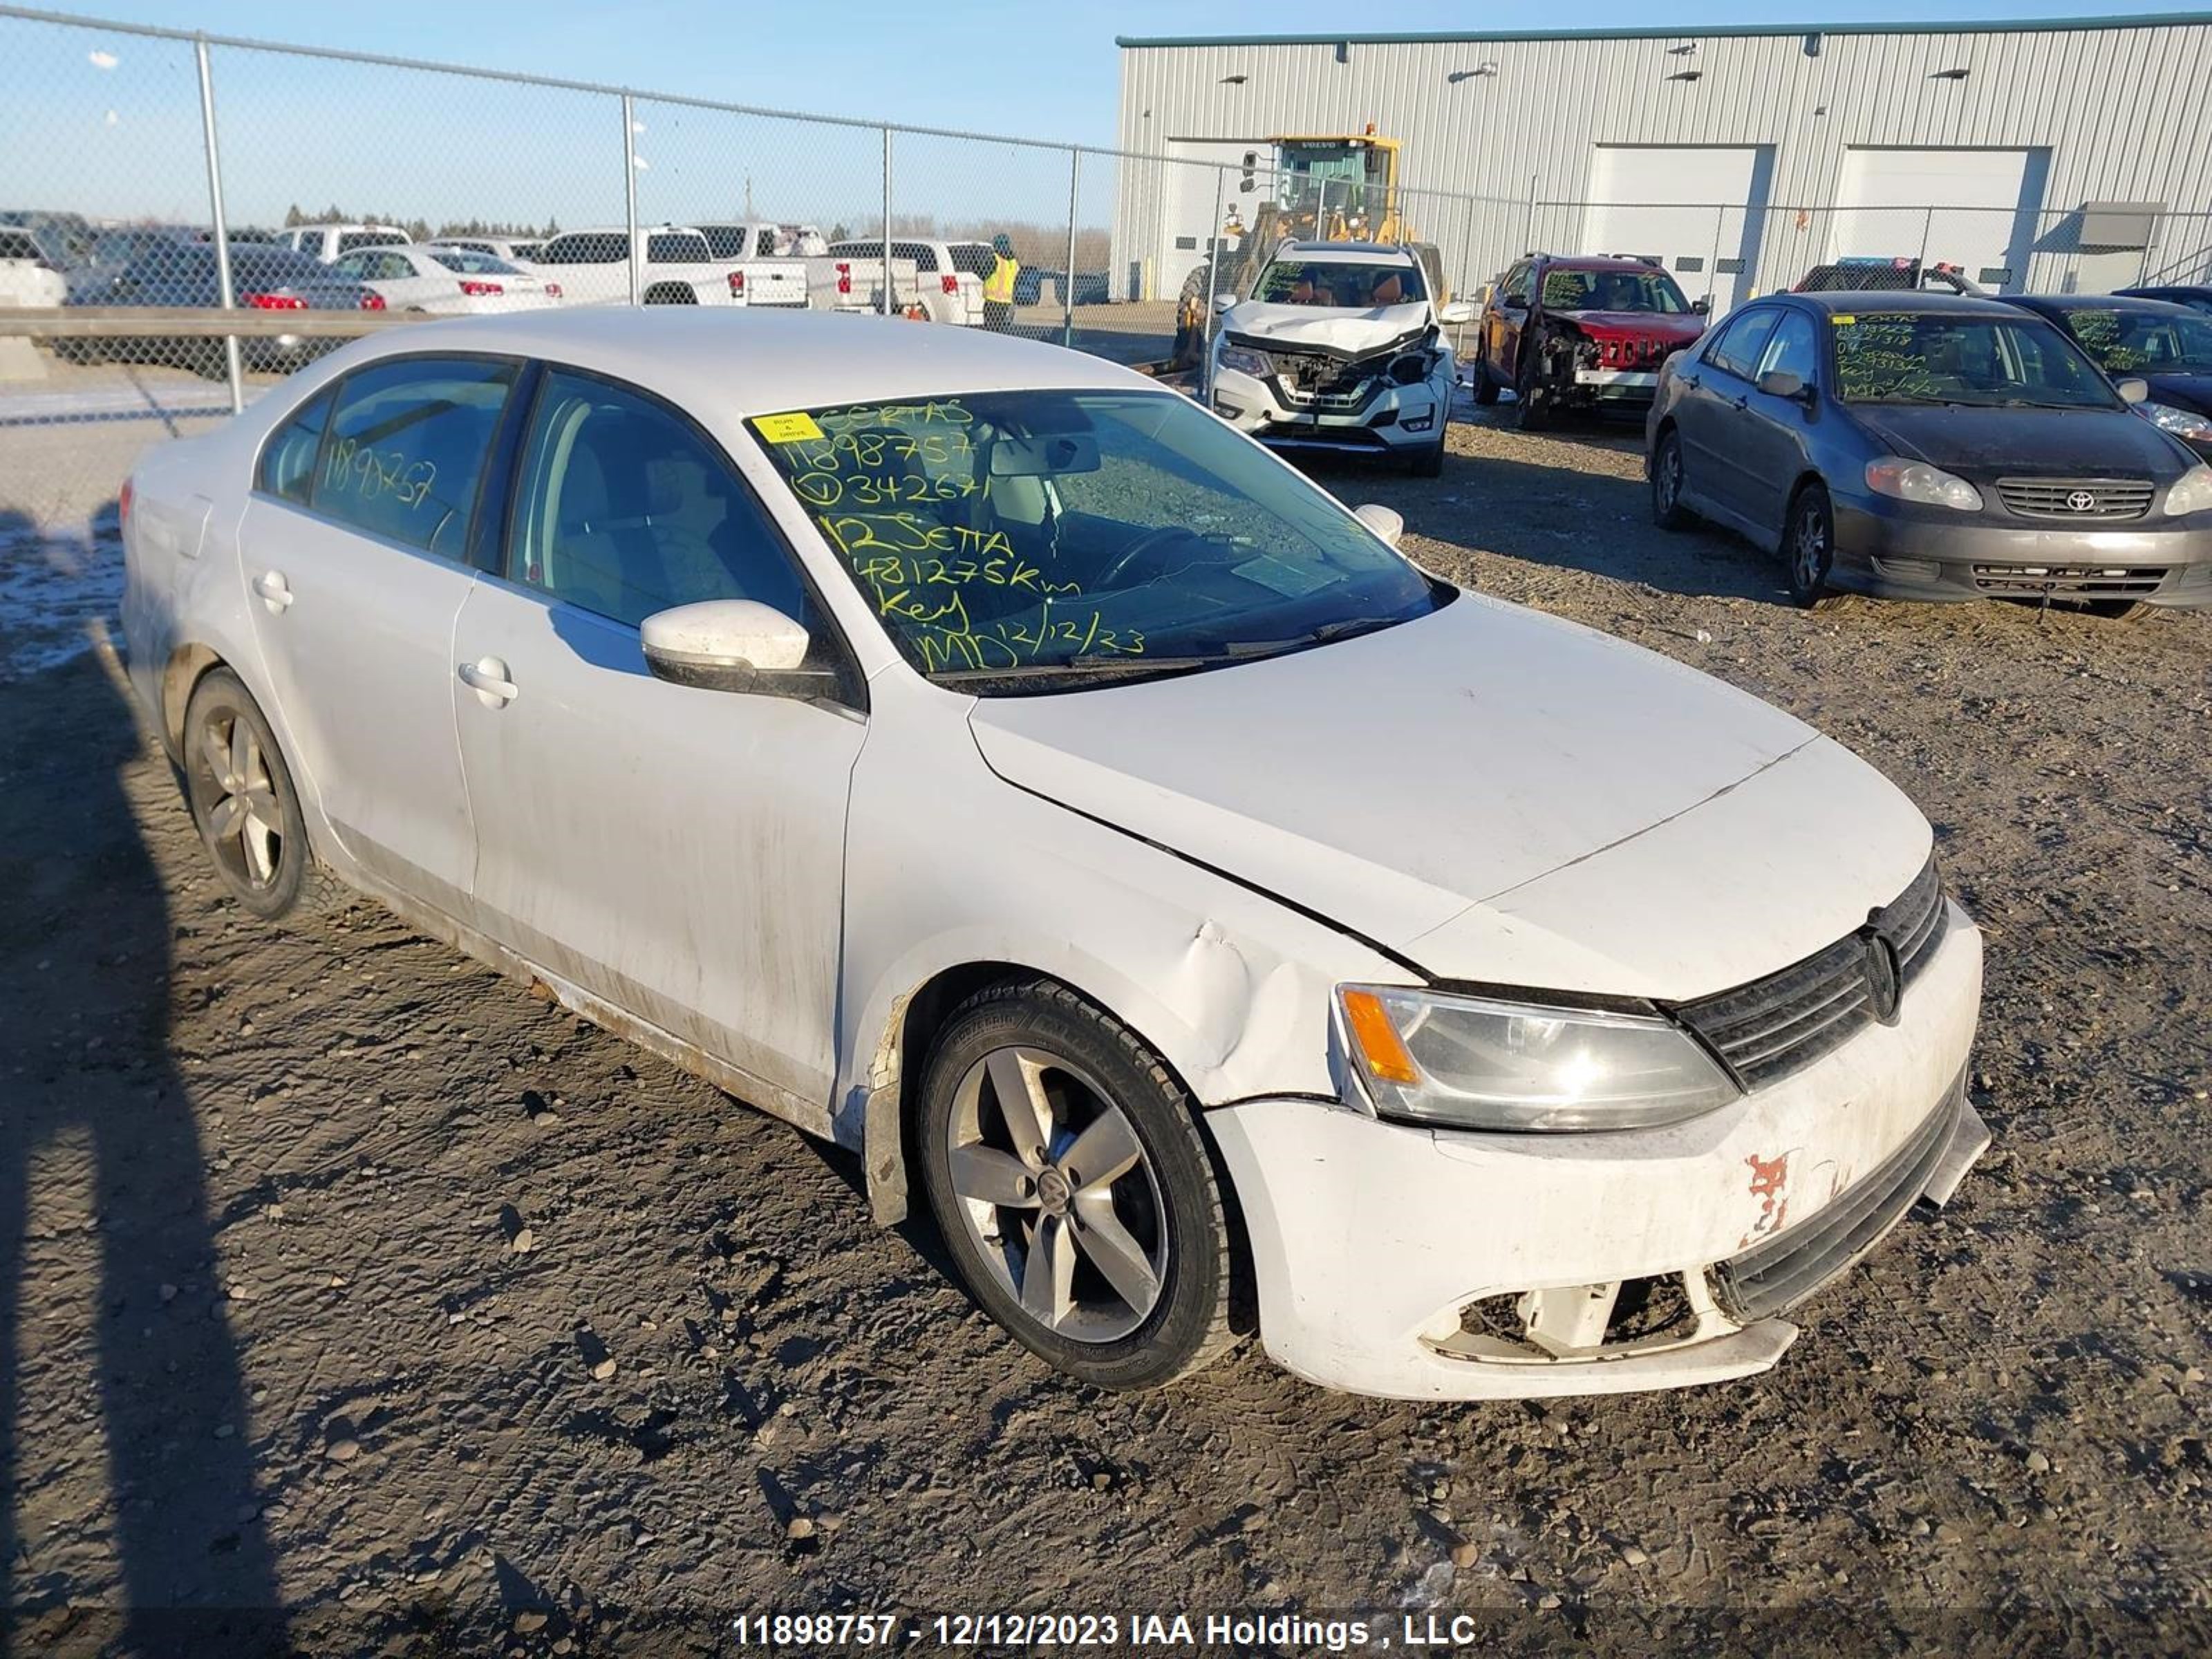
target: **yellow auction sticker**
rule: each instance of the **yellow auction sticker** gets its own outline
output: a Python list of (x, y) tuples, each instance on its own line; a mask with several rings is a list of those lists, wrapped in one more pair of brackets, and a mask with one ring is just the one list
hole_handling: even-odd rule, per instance
[(1832, 324), (1836, 326), (1847, 326), (1856, 324), (1857, 319), (1855, 314), (1836, 314), (1832, 317)]
[(820, 441), (824, 434), (811, 416), (802, 411), (758, 416), (752, 422), (761, 437), (769, 443), (780, 445), (802, 441)]

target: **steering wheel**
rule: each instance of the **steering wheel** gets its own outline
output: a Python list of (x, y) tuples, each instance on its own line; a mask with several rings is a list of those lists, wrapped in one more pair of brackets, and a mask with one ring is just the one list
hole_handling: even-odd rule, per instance
[(1167, 525), (1146, 532), (1127, 545), (1095, 580), (1094, 586), (1098, 590), (1111, 588), (1144, 556), (1178, 538), (1192, 537), (1197, 533), (1181, 525)]

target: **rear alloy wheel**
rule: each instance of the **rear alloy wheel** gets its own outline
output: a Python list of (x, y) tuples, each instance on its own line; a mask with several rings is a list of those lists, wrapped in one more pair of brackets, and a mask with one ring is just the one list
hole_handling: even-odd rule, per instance
[(264, 920), (280, 917), (306, 902), (314, 905), (327, 891), (309, 847), (296, 791), (267, 722), (240, 682), (228, 669), (217, 669), (202, 678), (189, 701), (184, 726), (183, 766), (188, 805), (221, 881), (243, 908)]
[(1115, 1389), (1157, 1387), (1210, 1362), (1235, 1340), (1229, 1324), (1229, 1234), (1219, 1191), (1188, 1100), (1159, 1060), (1121, 1025), (1062, 987), (1041, 981), (997, 987), (975, 996), (947, 1023), (925, 1070), (921, 1122), (924, 1185), (948, 1247), (971, 1293), (1018, 1340), (1060, 1370), (1085, 1382)]
[(1843, 598), (1828, 586), (1834, 559), (1833, 515), (1830, 498), (1823, 484), (1811, 483), (1805, 485), (1792, 501), (1786, 523), (1783, 545), (1792, 598), (1800, 607), (1808, 610), (1833, 609)]
[(1679, 433), (1671, 427), (1662, 434), (1650, 462), (1652, 517), (1658, 528), (1671, 532), (1684, 530), (1693, 523), (1693, 515), (1682, 504), (1684, 461)]

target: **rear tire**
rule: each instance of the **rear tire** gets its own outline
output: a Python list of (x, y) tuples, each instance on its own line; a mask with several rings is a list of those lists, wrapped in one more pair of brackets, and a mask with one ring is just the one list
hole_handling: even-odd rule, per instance
[(187, 805), (221, 882), (244, 909), (265, 921), (301, 910), (319, 911), (337, 902), (341, 890), (314, 859), (295, 787), (267, 720), (236, 676), (228, 669), (215, 669), (200, 679), (188, 702), (183, 728), (182, 762)]
[(1133, 1389), (1159, 1387), (1211, 1363), (1231, 1346), (1231, 1235), (1220, 1188), (1190, 1100), (1157, 1055), (1112, 1017), (1050, 980), (998, 984), (974, 995), (954, 1013), (936, 1041), (922, 1074), (917, 1146), (924, 1186), (950, 1253), (972, 1296), (1020, 1342), (1068, 1375), (1102, 1389)]
[(1653, 520), (1657, 527), (1668, 532), (1679, 532), (1691, 527), (1695, 516), (1680, 503), (1685, 472), (1681, 444), (1677, 430), (1670, 427), (1662, 433), (1649, 464)]

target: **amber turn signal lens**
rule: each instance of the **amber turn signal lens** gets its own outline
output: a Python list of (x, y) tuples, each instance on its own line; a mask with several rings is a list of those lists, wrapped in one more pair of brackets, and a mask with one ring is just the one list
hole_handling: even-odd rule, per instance
[(1419, 1073), (1378, 997), (1370, 991), (1345, 990), (1340, 996), (1348, 1027), (1364, 1063), (1373, 1078), (1410, 1086), (1421, 1081)]

